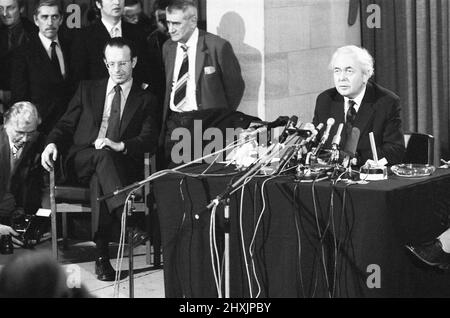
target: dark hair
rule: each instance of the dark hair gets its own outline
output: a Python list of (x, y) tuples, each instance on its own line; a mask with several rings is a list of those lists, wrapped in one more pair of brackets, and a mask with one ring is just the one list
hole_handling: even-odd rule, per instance
[(37, 16), (39, 11), (40, 7), (45, 6), (49, 6), (51, 7), (56, 6), (58, 9), (58, 11), (62, 18), (63, 14), (63, 12), (61, 2), (58, 0), (39, 0), (36, 5), (34, 11), (34, 15)]
[(155, 0), (155, 2), (153, 4), (153, 11), (155, 11), (159, 9), (161, 10), (165, 10), (169, 5), (171, 1), (172, 0)]
[(136, 56), (136, 50), (134, 45), (133, 42), (128, 40), (121, 37), (113, 37), (108, 40), (105, 45), (103, 50), (103, 54), (106, 59), (105, 52), (107, 47), (116, 47), (120, 48), (127, 47), (130, 49), (131, 58), (137, 57)]
[(125, 0), (124, 5), (125, 6), (132, 6), (138, 4), (140, 4), (142, 8), (142, 4), (140, 0)]
[(192, 8), (198, 9), (197, 4), (195, 0), (170, 0), (167, 6), (168, 11), (170, 12), (175, 9), (180, 10), (182, 10), (184, 13), (187, 9)]

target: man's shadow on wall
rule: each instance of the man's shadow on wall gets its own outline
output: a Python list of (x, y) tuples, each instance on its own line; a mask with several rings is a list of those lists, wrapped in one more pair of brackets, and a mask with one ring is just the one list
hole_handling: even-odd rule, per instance
[(246, 32), (245, 23), (242, 17), (235, 12), (227, 12), (222, 17), (218, 27), (217, 28), (217, 34), (230, 42), (237, 57), (240, 63), (243, 77), (246, 86), (241, 105), (245, 105), (245, 109), (239, 106), (239, 110), (252, 115), (258, 115), (258, 110), (259, 92), (262, 80), (262, 55), (259, 50), (245, 43), (244, 42)]

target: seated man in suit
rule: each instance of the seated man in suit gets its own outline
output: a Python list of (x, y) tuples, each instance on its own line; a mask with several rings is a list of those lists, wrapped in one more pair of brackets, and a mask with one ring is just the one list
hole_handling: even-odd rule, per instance
[(18, 102), (10, 107), (5, 114), (5, 124), (0, 129), (0, 216), (3, 224), (10, 224), (12, 218), (18, 214), (34, 214), (40, 206), (40, 189), (42, 189), (42, 184), (39, 178), (40, 174), (39, 156), (37, 150), (39, 146), (37, 143), (38, 138), (37, 127), (41, 121), (37, 110), (35, 106), (28, 102)]
[[(240, 64), (229, 42), (215, 35), (198, 29), (198, 11), (194, 1), (190, 0), (174, 0), (169, 2), (166, 11), (166, 18), (170, 39), (164, 43), (162, 56), (164, 61), (166, 76), (166, 90), (163, 108), (162, 127), (159, 141), (160, 145), (165, 148), (165, 157), (168, 162), (173, 161), (172, 148), (179, 140), (172, 140), (172, 132), (179, 127), (188, 129), (192, 137), (196, 122), (201, 122), (203, 130), (207, 128), (223, 114), (234, 111), (238, 108), (244, 93), (245, 85), (241, 72)], [(191, 153), (189, 157), (193, 158)]]
[[(399, 96), (369, 80), (374, 72), (372, 56), (365, 49), (350, 45), (337, 49), (332, 58), (330, 64), (333, 75), (335, 87), (322, 92), (317, 99), (314, 114), (313, 122), (316, 126), (320, 123), (326, 123), (329, 118), (333, 118), (335, 123), (330, 132), (330, 136), (334, 136), (340, 123), (344, 124), (342, 136), (341, 148), (346, 149), (346, 142), (352, 142), (350, 138), (353, 126), (360, 130), (360, 137), (356, 147), (356, 157), (358, 166), (365, 164), (368, 159), (373, 159), (373, 156), (369, 139), (369, 133), (373, 132), (377, 150), (378, 158), (386, 158), (388, 165), (398, 164), (403, 158), (405, 150), (404, 139), (402, 129)], [(325, 147), (331, 148), (331, 138), (325, 143)]]
[[(79, 182), (87, 184), (94, 173), (98, 176), (102, 194), (107, 194), (143, 177), (143, 152), (152, 152), (156, 146), (158, 131), (153, 117), (156, 100), (153, 95), (136, 84), (132, 76), (132, 71), (138, 61), (132, 43), (120, 37), (109, 39), (104, 50), (104, 62), (109, 74), (109, 78), (95, 81), (82, 81), (77, 91), (69, 104), (66, 112), (58, 122), (47, 138), (47, 145), (42, 154), (41, 161), (44, 168), (50, 171), (53, 167), (53, 162), (64, 147), (69, 147), (65, 162), (68, 172)], [(124, 192), (106, 200), (107, 212), (101, 209), (98, 229), (94, 237), (99, 255), (96, 264), (96, 272), (100, 280), (114, 280), (115, 272), (109, 261), (108, 244), (112, 237), (114, 227), (119, 225), (126, 196)]]
[(13, 101), (28, 100), (35, 104), (43, 121), (38, 130), (46, 134), (50, 131), (64, 112), (72, 94), (69, 90), (68, 75), (68, 44), (57, 34), (63, 21), (63, 12), (59, 2), (55, 0), (39, 0), (34, 11), (34, 22), (39, 28), (38, 34), (33, 34), (28, 42), (19, 47), (13, 59), (11, 87)]

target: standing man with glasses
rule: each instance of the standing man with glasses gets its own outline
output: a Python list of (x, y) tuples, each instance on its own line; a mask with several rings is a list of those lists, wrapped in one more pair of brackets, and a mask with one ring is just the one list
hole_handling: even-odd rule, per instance
[[(132, 77), (132, 72), (138, 61), (132, 43), (120, 37), (109, 39), (104, 49), (104, 63), (110, 76), (106, 79), (81, 82), (77, 91), (69, 104), (66, 112), (47, 137), (47, 145), (41, 156), (42, 166), (49, 171), (53, 168), (53, 163), (65, 147), (69, 149), (64, 161), (68, 176), (87, 186), (94, 172), (98, 177), (102, 193), (107, 194), (143, 178), (144, 171), (143, 162), (144, 152), (154, 153), (157, 142), (158, 131), (153, 115), (157, 106), (155, 96), (140, 87)], [(98, 229), (94, 238), (98, 253), (96, 264), (96, 273), (99, 280), (112, 281), (115, 277), (115, 272), (109, 261), (108, 243), (120, 226), (120, 221), (127, 193), (123, 193), (105, 200), (108, 211), (101, 209)], [(148, 237), (141, 231), (135, 230), (136, 245)]]
[(5, 121), (4, 125), (0, 127), (0, 223), (8, 225), (13, 217), (24, 213), (29, 214), (34, 214), (40, 206), (42, 186), (36, 178), (40, 173), (39, 157), (37, 154), (37, 128), (40, 122), (40, 118), (37, 109), (32, 103), (26, 102), (19, 102), (12, 105), (5, 113), (4, 119)]
[[(172, 158), (172, 148), (179, 140), (172, 140), (172, 132), (179, 127), (187, 128), (191, 134), (191, 139), (194, 135), (194, 121), (201, 121), (204, 130), (219, 117), (228, 112), (234, 111), (238, 108), (244, 92), (245, 84), (243, 80), (239, 63), (229, 42), (215, 35), (197, 29), (198, 11), (195, 2), (191, 0), (171, 0), (166, 9), (166, 18), (170, 39), (164, 43), (162, 54), (166, 73), (166, 90), (163, 111), (162, 131), (160, 137), (160, 144), (165, 147), (166, 160), (170, 162)], [(194, 159), (191, 151), (190, 158)]]
[(28, 100), (35, 104), (43, 121), (38, 130), (47, 135), (64, 112), (73, 92), (70, 91), (68, 67), (68, 44), (58, 32), (63, 21), (63, 12), (58, 0), (40, 0), (35, 7), (34, 20), (39, 29), (39, 33), (31, 36), (30, 41), (19, 48), (13, 60), (12, 91), (12, 101)]
[[(328, 118), (335, 118), (335, 123), (330, 132), (330, 136), (334, 136), (340, 123), (344, 123), (341, 145), (345, 145), (354, 126), (360, 130), (360, 136), (356, 156), (358, 166), (363, 165), (369, 159), (373, 159), (373, 156), (369, 139), (369, 133), (373, 131), (377, 148), (378, 158), (386, 158), (389, 165), (400, 163), (404, 157), (405, 148), (401, 120), (400, 99), (392, 92), (369, 80), (372, 76), (374, 71), (372, 56), (365, 49), (351, 45), (338, 48), (333, 55), (329, 66), (333, 73), (335, 87), (322, 92), (317, 99), (314, 114), (313, 122), (316, 126), (320, 123), (326, 123)], [(324, 146), (331, 149), (331, 137)]]

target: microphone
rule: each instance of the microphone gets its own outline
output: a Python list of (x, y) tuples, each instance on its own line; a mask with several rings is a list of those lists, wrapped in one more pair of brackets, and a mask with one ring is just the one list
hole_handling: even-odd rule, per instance
[(352, 158), (354, 158), (356, 154), (356, 151), (360, 136), (360, 129), (356, 127), (353, 127), (350, 135), (346, 142), (346, 143), (343, 150), (346, 155), (343, 162), (344, 167), (348, 167)]
[(321, 148), (325, 143), (328, 140), (330, 131), (335, 122), (335, 119), (330, 117), (327, 121), (327, 125), (325, 130), (319, 143), (312, 153), (312, 156), (316, 157)]
[(338, 127), (338, 129), (335, 135), (332, 140), (332, 150), (331, 155), (330, 162), (335, 163), (337, 163), (339, 159), (339, 146), (341, 139), (341, 135), (344, 124), (342, 123), (340, 123)]
[(332, 126), (334, 125), (335, 121), (335, 119), (330, 117), (327, 121), (327, 125), (325, 130), (322, 136), (320, 143), (321, 144), (323, 145), (328, 140), (330, 131)]
[(290, 117), (284, 128), (283, 132), (280, 134), (279, 139), (279, 143), (283, 143), (286, 139), (289, 134), (289, 129), (295, 128), (296, 125), (298, 121), (298, 117), (294, 115), (295, 116)]
[(253, 123), (258, 124), (260, 125), (254, 127), (258, 128), (258, 129), (265, 126), (269, 129), (277, 127), (285, 126), (288, 122), (289, 121), (289, 117), (287, 116), (279, 116), (277, 119), (271, 122), (263, 121), (258, 121)]
[(319, 123), (315, 129), (315, 130), (311, 136), (310, 142), (313, 143), (315, 143), (317, 139), (318, 132), (322, 129), (324, 125), (323, 123)]
[(343, 128), (344, 124), (342, 123), (340, 123), (338, 127), (338, 129), (335, 135), (332, 140), (332, 146), (334, 146), (338, 147), (341, 141), (341, 135)]

